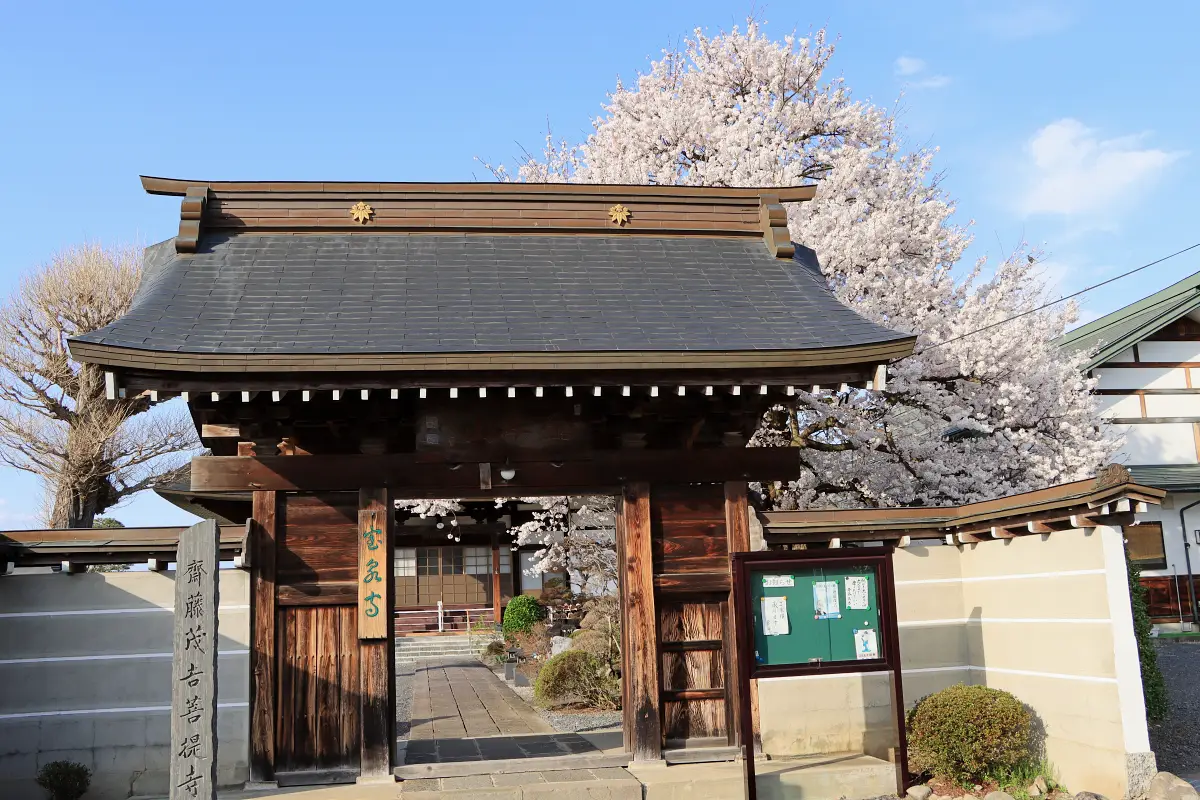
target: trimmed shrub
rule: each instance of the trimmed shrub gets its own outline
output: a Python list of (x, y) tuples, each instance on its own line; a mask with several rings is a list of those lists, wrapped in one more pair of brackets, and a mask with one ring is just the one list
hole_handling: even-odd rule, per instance
[(572, 649), (550, 658), (538, 673), (534, 686), (535, 702), (544, 707), (576, 701), (591, 708), (610, 710), (620, 708), (620, 683), (603, 663), (587, 652)]
[(1157, 722), (1165, 718), (1169, 709), (1168, 696), (1163, 677), (1157, 663), (1157, 656), (1151, 634), (1151, 623), (1148, 611), (1145, 588), (1140, 583), (1140, 570), (1126, 552), (1126, 559), (1134, 630), (1139, 656), (1145, 707), (1148, 721)]
[(45, 764), (38, 772), (35, 782), (50, 793), (53, 800), (78, 800), (86, 793), (90, 785), (91, 771), (85, 765), (65, 760), (59, 760)]
[(542, 620), (545, 616), (545, 608), (534, 598), (527, 595), (517, 595), (511, 599), (505, 609), (503, 617), (503, 631), (506, 636), (529, 632), (534, 624)]
[(922, 698), (907, 715), (909, 762), (911, 771), (949, 780), (961, 785), (983, 782), (986, 774), (1013, 770), (1032, 757), (1032, 718), (1030, 712), (1010, 693), (986, 687), (958, 684)]

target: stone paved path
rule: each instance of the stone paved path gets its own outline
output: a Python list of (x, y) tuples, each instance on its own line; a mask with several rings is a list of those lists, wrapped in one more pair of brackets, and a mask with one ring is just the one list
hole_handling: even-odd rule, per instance
[(552, 729), (518, 696), (479, 660), (418, 661), (413, 672), (413, 694), (409, 740), (458, 739), (469, 737), (502, 736), (553, 733)]
[(593, 741), (578, 734), (554, 732), (529, 705), (482, 663), (474, 660), (433, 660), (416, 663), (412, 678), (411, 718), (403, 764), (420, 764), (556, 756), (602, 752)]

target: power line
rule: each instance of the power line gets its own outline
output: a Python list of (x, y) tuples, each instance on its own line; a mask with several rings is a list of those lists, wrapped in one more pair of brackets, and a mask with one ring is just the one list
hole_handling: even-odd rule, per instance
[(1108, 279), (1080, 290), (1074, 293), (1043, 304), (1037, 307), (944, 341), (932, 344), (906, 358), (923, 354), (943, 346), (1008, 323), (1058, 304), (1119, 280), (1200, 247), (1200, 241), (1192, 245)]

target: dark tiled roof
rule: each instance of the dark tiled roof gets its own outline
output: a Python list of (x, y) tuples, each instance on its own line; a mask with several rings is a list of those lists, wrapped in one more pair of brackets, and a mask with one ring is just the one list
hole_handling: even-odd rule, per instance
[(868, 321), (833, 298), (809, 251), (790, 261), (770, 257), (760, 238), (420, 234), (422, 235), (241, 235), (208, 236), (194, 255), (176, 255), (169, 242), (149, 248), (146, 275), (129, 314), (113, 324), (78, 338), (92, 343), (145, 350), (191, 353), (412, 353), (763, 350), (844, 347), (909, 338)]

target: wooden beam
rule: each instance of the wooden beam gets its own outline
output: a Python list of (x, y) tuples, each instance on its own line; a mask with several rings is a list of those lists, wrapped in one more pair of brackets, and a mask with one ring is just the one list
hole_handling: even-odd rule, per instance
[(618, 504), (618, 513), (622, 519), (620, 531), (624, 539), (619, 568), (620, 587), (624, 609), (624, 626), (629, 647), (628, 672), (623, 676), (629, 687), (629, 696), (623, 712), (625, 725), (631, 732), (630, 750), (635, 761), (658, 761), (661, 757), (660, 687), (657, 648), (657, 630), (652, 558), (649, 483), (639, 482), (623, 485)]
[(1070, 523), (1072, 528), (1093, 528), (1097, 527), (1099, 523), (1094, 520), (1082, 515), (1072, 515), (1070, 518)]
[[(381, 564), (384, 579), (379, 592), (383, 595), (379, 607), (382, 613), (373, 619), (384, 619), (383, 638), (359, 640), (360, 686), (360, 778), (382, 778), (391, 774), (392, 722), (394, 716), (392, 705), (392, 689), (394, 646), (394, 625), (391, 621), (394, 581), (392, 575), (394, 531), (391, 494), (385, 487), (359, 490), (359, 528), (361, 532), (367, 524), (383, 533), (378, 560)], [(360, 609), (360, 625), (364, 614)]]
[[(198, 456), (191, 461), (191, 490), (208, 492), (279, 491), (355, 491), (363, 484), (389, 486), (403, 491), (410, 497), (478, 496), (481, 491), (477, 472), (457, 468), (462, 462), (449, 463), (437, 453), (379, 455), (314, 455), (303, 458), (280, 456)], [(627, 482), (722, 483), (726, 481), (795, 479), (802, 473), (797, 449), (783, 447), (676, 450), (593, 451), (586, 459), (567, 461), (512, 461), (517, 476), (494, 491), (507, 496), (520, 495), (521, 488), (552, 494), (580, 493), (584, 490), (613, 490)]]
[(255, 491), (252, 496), (251, 587), (250, 720), (249, 764), (251, 782), (274, 782), (276, 702), (275, 648), (276, 632), (276, 541), (284, 523), (279, 496), (273, 491)]
[[(724, 623), (722, 647), (725, 669), (724, 696), (726, 711), (727, 742), (734, 747), (739, 744), (739, 696), (740, 676), (737, 655), (736, 621), (734, 611), (734, 598), (731, 578)], [(724, 486), (725, 520), (728, 549), (729, 554), (750, 551), (748, 487), (746, 482), (726, 482)], [(754, 719), (755, 749), (760, 747), (758, 721)], [(668, 645), (662, 644), (663, 649), (667, 651)]]

